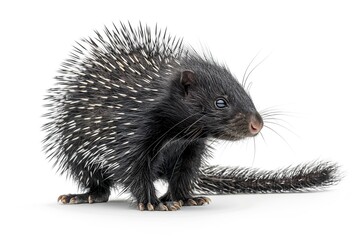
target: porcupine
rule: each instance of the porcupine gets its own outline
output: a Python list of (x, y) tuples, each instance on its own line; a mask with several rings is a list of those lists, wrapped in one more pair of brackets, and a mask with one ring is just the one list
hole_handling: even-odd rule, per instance
[[(57, 199), (63, 203), (92, 203), (108, 201), (111, 188), (118, 186), (132, 193), (140, 210), (177, 210), (183, 205), (202, 205), (210, 201), (208, 197), (194, 196), (194, 191), (201, 193), (237, 193), (303, 191), (328, 186), (337, 182), (337, 165), (329, 162), (318, 162), (276, 171), (263, 171), (246, 168), (233, 168), (217, 166), (209, 166), (204, 162), (209, 152), (208, 139), (212, 138), (233, 141), (256, 136), (263, 127), (263, 120), (246, 91), (225, 65), (219, 63), (210, 56), (198, 53), (189, 47), (185, 47), (180, 38), (173, 37), (155, 27), (155, 31), (140, 24), (137, 28), (121, 23), (110, 30), (106, 26), (103, 34), (96, 32), (95, 38), (86, 38), (76, 44), (69, 59), (65, 61), (60, 69), (56, 87), (50, 89), (47, 96), (48, 120), (44, 127), (47, 133), (44, 142), (48, 158), (53, 159), (61, 174), (65, 173), (76, 181), (86, 193), (62, 195)], [(161, 197), (157, 198), (154, 183), (158, 178), (168, 181), (168, 191)]]

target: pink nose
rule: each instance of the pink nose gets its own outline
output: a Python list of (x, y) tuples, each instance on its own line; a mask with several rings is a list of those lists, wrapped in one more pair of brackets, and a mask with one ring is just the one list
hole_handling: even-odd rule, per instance
[(250, 117), (249, 126), (249, 131), (252, 136), (254, 136), (258, 134), (261, 130), (263, 126), (263, 122), (260, 116), (253, 115)]

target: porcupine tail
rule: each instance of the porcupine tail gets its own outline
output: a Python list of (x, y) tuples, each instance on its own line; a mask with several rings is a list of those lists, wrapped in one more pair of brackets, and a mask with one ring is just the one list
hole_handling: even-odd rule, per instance
[(281, 169), (268, 171), (249, 168), (214, 166), (206, 166), (201, 169), (200, 176), (196, 184), (195, 190), (199, 193), (206, 194), (226, 194), (249, 193), (269, 193), (292, 192), (305, 192), (317, 190), (320, 190), (338, 183), (341, 179), (341, 175), (339, 172), (339, 167), (336, 163), (315, 161), (311, 163), (303, 164), (293, 167), (289, 167)]

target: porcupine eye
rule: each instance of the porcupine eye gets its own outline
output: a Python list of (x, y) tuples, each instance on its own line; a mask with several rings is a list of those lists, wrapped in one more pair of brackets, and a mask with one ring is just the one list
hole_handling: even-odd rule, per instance
[(217, 100), (216, 98), (215, 104), (216, 108), (221, 109), (225, 108), (226, 106), (227, 108), (227, 103), (225, 99), (223, 98), (218, 98)]

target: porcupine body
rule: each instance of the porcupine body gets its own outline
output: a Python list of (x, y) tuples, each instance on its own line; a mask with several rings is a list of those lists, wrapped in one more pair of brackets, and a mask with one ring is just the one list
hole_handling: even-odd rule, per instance
[[(105, 27), (105, 34), (96, 33), (96, 37), (83, 40), (75, 46), (70, 58), (63, 63), (56, 87), (49, 90), (47, 106), (49, 110), (47, 114), (49, 122), (44, 125), (47, 135), (44, 141), (48, 157), (54, 161), (61, 173), (66, 173), (78, 183), (86, 192), (82, 194), (60, 195), (59, 200), (64, 203), (90, 203), (107, 201), (112, 187), (121, 186), (126, 191), (130, 191), (136, 200), (140, 210), (177, 210), (183, 205), (202, 205), (210, 200), (205, 197), (193, 197), (193, 190), (205, 193), (226, 193), (296, 191), (329, 185), (336, 182), (336, 165), (328, 163), (301, 166), (285, 171), (264, 172), (247, 169), (206, 166), (205, 161), (208, 152), (207, 139), (212, 138), (223, 139), (233, 141), (256, 136), (263, 126), (263, 121), (248, 94), (226, 67), (217, 63), (210, 57), (204, 57), (183, 46), (181, 40), (170, 36), (156, 28), (153, 33), (148, 27), (139, 26), (135, 29), (122, 23), (111, 30)], [(163, 179), (169, 182), (168, 192), (160, 198), (157, 197), (153, 182), (158, 179)]]

